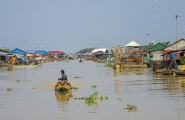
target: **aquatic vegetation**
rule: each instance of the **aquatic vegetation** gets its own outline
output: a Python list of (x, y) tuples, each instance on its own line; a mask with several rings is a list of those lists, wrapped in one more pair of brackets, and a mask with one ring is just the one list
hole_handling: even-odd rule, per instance
[(143, 75), (143, 73), (134, 73), (137, 75)]
[(118, 98), (118, 101), (122, 101), (122, 98)]
[(13, 67), (6, 69), (9, 71), (14, 70), (11, 68)]
[(137, 109), (137, 107), (135, 105), (131, 105), (127, 104), (127, 108), (123, 108), (126, 109)]
[(100, 99), (103, 99), (105, 97), (101, 96), (100, 95)]
[(97, 88), (97, 85), (92, 85), (92, 88)]
[(76, 87), (71, 87), (71, 89), (78, 90), (80, 88)]
[(105, 100), (108, 100), (108, 97), (105, 97)]
[(25, 80), (22, 81), (25, 82)]
[(67, 96), (70, 98), (73, 98), (73, 95), (71, 94)]
[(80, 77), (78, 76), (73, 78), (82, 78), (83, 80), (83, 77)]
[(9, 88), (9, 87), (5, 90), (10, 91), (14, 90), (12, 89), (14, 88)]
[(16, 82), (20, 82), (20, 80), (16, 80)]
[(27, 80), (27, 82), (30, 82), (30, 80)]
[(106, 64), (105, 66), (112, 68), (113, 68), (113, 65), (111, 64)]
[(36, 89), (34, 88), (33, 88), (31, 89)]
[(71, 62), (68, 60), (63, 60), (63, 62)]

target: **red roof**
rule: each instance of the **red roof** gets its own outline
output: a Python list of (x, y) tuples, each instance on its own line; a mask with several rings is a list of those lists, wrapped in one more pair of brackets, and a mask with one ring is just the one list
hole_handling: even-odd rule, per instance
[(66, 54), (62, 51), (50, 51), (50, 53), (61, 54)]

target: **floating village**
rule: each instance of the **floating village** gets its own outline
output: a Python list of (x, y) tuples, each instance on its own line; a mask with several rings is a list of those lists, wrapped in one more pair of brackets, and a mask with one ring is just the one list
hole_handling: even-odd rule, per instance
[(80, 59), (79, 63), (80, 62), (84, 62), (81, 60), (91, 60), (95, 62), (102, 63), (106, 63), (106, 66), (111, 67), (114, 69), (118, 69), (139, 68), (146, 68), (150, 67), (157, 73), (161, 73), (165, 75), (177, 75), (175, 74), (181, 75), (185, 75), (185, 39), (182, 38), (175, 42), (167, 46), (160, 42), (155, 44), (155, 43), (150, 47), (146, 49), (141, 50), (139, 46), (142, 46), (134, 41), (132, 41), (123, 47), (119, 46), (118, 47), (106, 48), (97, 48), (93, 50), (89, 53), (81, 54), (66, 54), (65, 52), (61, 51), (56, 51), (34, 50), (22, 50), (18, 48), (16, 48), (12, 50), (0, 49), (0, 67), (8, 67), (7, 70), (11, 70), (13, 66), (42, 66), (43, 63), (50, 62), (59, 61), (57, 62), (64, 61)]

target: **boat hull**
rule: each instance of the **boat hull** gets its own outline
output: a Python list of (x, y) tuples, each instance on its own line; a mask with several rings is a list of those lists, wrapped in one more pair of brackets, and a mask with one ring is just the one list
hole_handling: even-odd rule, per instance
[(185, 75), (185, 71), (175, 70), (173, 71), (178, 75)]
[(62, 82), (64, 81), (58, 81), (57, 86), (56, 84), (55, 90), (59, 91), (63, 91), (70, 90), (71, 89), (71, 85), (66, 81)]
[(162, 73), (163, 69), (158, 69), (154, 72), (158, 73)]
[(173, 70), (164, 70), (163, 72), (162, 70), (162, 74), (166, 75), (170, 75), (173, 74)]

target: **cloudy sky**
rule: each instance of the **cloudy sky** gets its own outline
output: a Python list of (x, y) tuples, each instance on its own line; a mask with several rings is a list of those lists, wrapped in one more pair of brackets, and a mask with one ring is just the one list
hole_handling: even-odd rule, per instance
[[(149, 41), (156, 41), (156, 0), (0, 0), (0, 49), (5, 47), (10, 49), (19, 48), (25, 50), (43, 49), (50, 50), (60, 50), (69, 53), (74, 53), (80, 49), (92, 47), (108, 48), (120, 45), (120, 46), (124, 46), (131, 41), (134, 41), (142, 45), (148, 44), (148, 38), (147, 34), (149, 34)], [(176, 22), (175, 15), (181, 15), (178, 19), (178, 39), (185, 38), (185, 0), (158, 0), (157, 6), (158, 8), (158, 42), (164, 42), (166, 41), (175, 42), (176, 38)]]

